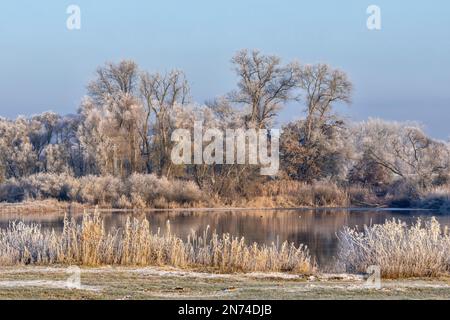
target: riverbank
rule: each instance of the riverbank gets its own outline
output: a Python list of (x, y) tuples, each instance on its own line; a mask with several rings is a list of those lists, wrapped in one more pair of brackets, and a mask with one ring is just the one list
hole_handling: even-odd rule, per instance
[(127, 268), (121, 267), (81, 268), (79, 289), (69, 289), (67, 280), (71, 275), (66, 268), (58, 267), (49, 268), (45, 267), (28, 266), (26, 267), (0, 267), (0, 299), (116, 299), (123, 300), (152, 299), (222, 299), (226, 300), (241, 299), (267, 299), (271, 300), (282, 299), (397, 299), (450, 299), (450, 277), (426, 279), (382, 280), (380, 289), (367, 287), (365, 277), (343, 274), (321, 274), (314, 276), (301, 276), (272, 273), (267, 274), (257, 273), (234, 275), (216, 275), (163, 268)]
[(64, 214), (70, 211), (75, 212), (82, 212), (85, 210), (93, 209), (96, 207), (89, 205), (85, 205), (78, 203), (67, 202), (50, 199), (45, 200), (35, 200), (27, 201), (16, 203), (0, 203), (0, 214), (19, 214), (17, 215), (26, 214)]
[(80, 203), (84, 205), (108, 207), (118, 209), (150, 209), (199, 208), (241, 207), (250, 208), (335, 207), (374, 207), (385, 206), (389, 203), (385, 197), (379, 198), (374, 190), (358, 186), (339, 186), (333, 183), (316, 182), (311, 184), (290, 180), (278, 180), (262, 182), (253, 188), (245, 188), (240, 192), (216, 193), (201, 189), (191, 181), (177, 180), (169, 180), (165, 178), (159, 178), (154, 175), (143, 175), (135, 174), (124, 180), (116, 177), (108, 176), (91, 176), (76, 178), (66, 175), (45, 174), (41, 173), (19, 179), (10, 179), (0, 184), (0, 203), (18, 203), (36, 200), (56, 200), (69, 203)]
[(201, 189), (191, 181), (179, 180), (170, 180), (152, 175), (143, 175), (135, 174), (125, 179), (109, 176), (91, 176), (76, 178), (66, 175), (45, 174), (41, 173), (19, 179), (10, 179), (0, 184), (0, 203), (7, 203), (6, 207), (10, 206), (22, 208), (28, 206), (38, 206), (38, 210), (44, 210), (39, 203), (48, 203), (48, 211), (53, 211), (57, 208), (92, 207), (97, 206), (122, 210), (222, 208), (295, 208), (372, 207), (423, 208), (446, 212), (450, 209), (450, 188), (444, 186), (428, 189), (419, 188), (413, 183), (399, 183), (376, 189), (362, 186), (321, 182), (307, 183), (290, 180), (281, 180), (263, 181), (252, 188), (246, 188), (238, 192), (217, 193)]
[(206, 206), (200, 207), (183, 207), (159, 208), (144, 208), (126, 209), (114, 208), (106, 205), (98, 206), (73, 202), (64, 202), (51, 199), (46, 200), (36, 200), (17, 203), (0, 203), (0, 214), (27, 215), (37, 214), (42, 215), (58, 215), (63, 216), (68, 212), (81, 214), (85, 211), (93, 211), (97, 208), (98, 212), (115, 212), (119, 213), (148, 212), (212, 212), (235, 211), (284, 211), (307, 210), (350, 210), (354, 211), (359, 210), (366, 210), (368, 209), (378, 211), (394, 210), (399, 212), (404, 211), (433, 211), (432, 209), (410, 208), (391, 208), (384, 206), (362, 206), (344, 207), (336, 206), (324, 207), (292, 206), (256, 207), (258, 206), (224, 206), (210, 207)]
[[(247, 211), (258, 210), (262, 211), (275, 210), (293, 210), (310, 209), (339, 210), (344, 208), (338, 207), (323, 207), (319, 208), (313, 207), (277, 207), (235, 206), (226, 206), (210, 207), (206, 206), (202, 207), (184, 207), (156, 208), (148, 207), (150, 208), (120, 209), (105, 205), (101, 206), (96, 206), (87, 204), (83, 204), (75, 202), (66, 202), (50, 199), (46, 200), (36, 200), (17, 203), (0, 203), (0, 214), (4, 214), (8, 213), (13, 214), (59, 214), (63, 215), (68, 212), (82, 213), (85, 211), (93, 211), (96, 207), (99, 212), (140, 212), (144, 211), (153, 212), (164, 212), (168, 211), (173, 212), (184, 211), (182, 212), (227, 211)], [(362, 209), (365, 207), (355, 207), (351, 209)], [(375, 209), (383, 210), (388, 208), (380, 207)], [(407, 210), (422, 210), (420, 209), (404, 209)]]

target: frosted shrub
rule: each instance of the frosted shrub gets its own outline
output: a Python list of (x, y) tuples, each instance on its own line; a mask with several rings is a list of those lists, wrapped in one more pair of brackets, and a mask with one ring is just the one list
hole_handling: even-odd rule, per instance
[(386, 198), (390, 206), (394, 207), (398, 207), (405, 208), (413, 207), (415, 203), (419, 200), (420, 196), (421, 189), (419, 183), (411, 179), (398, 179), (391, 184), (388, 188)]
[(176, 202), (180, 203), (187, 202), (192, 202), (200, 200), (201, 196), (201, 192), (195, 183), (187, 181), (175, 180), (169, 180), (164, 177), (160, 178), (153, 174), (149, 175), (133, 174), (128, 180), (127, 187), (128, 185), (128, 191), (131, 201), (135, 207), (148, 206), (152, 205), (156, 202), (160, 203), (162, 198), (163, 199), (170, 202)]
[(19, 202), (23, 201), (25, 196), (25, 192), (21, 184), (15, 179), (9, 179), (9, 180), (5, 182), (0, 184), (0, 202), (8, 202), (12, 203)]
[(27, 200), (39, 200), (51, 198), (62, 200), (69, 200), (74, 189), (77, 185), (77, 180), (69, 175), (65, 174), (54, 174), (41, 173), (18, 179), (10, 179), (0, 185), (0, 201), (15, 202)]
[(0, 185), (0, 202), (19, 202), (26, 199), (35, 200), (41, 200), (51, 198), (64, 201), (72, 201), (94, 205), (105, 205), (122, 208), (142, 208), (151, 207), (156, 205), (166, 207), (171, 202), (183, 203), (199, 201), (201, 197), (201, 192), (195, 183), (181, 180), (169, 180), (165, 177), (159, 178), (155, 175), (134, 174), (125, 180), (111, 176), (86, 176), (77, 179), (67, 174), (58, 174), (40, 173), (17, 180), (11, 179)]
[(167, 198), (172, 201), (178, 202), (180, 203), (200, 201), (201, 197), (201, 192), (197, 185), (194, 182), (190, 181), (175, 180), (171, 182), (171, 187), (166, 197)]
[(124, 188), (121, 179), (111, 176), (88, 176), (80, 178), (79, 183), (79, 188), (76, 194), (76, 200), (83, 203), (94, 204), (108, 204), (112, 205), (116, 203), (124, 192)]
[(116, 204), (117, 207), (123, 209), (131, 209), (133, 208), (133, 204), (131, 203), (126, 195), (121, 195), (119, 199)]
[(346, 267), (349, 272), (365, 272), (368, 266), (373, 265), (380, 266), (383, 277), (393, 278), (434, 276), (450, 272), (450, 236), (447, 228), (442, 229), (438, 221), (434, 218), (424, 223), (420, 219), (410, 227), (400, 221), (386, 221), (384, 225), (365, 226), (363, 232), (347, 227), (339, 234), (340, 244), (339, 259)]
[(159, 178), (155, 175), (151, 174), (147, 175), (137, 174), (133, 174), (128, 180), (128, 192), (130, 196), (131, 202), (134, 204), (144, 203), (147, 205), (151, 204), (153, 200), (161, 196), (167, 195), (170, 191), (171, 187), (169, 181), (165, 178)]
[(62, 200), (68, 200), (71, 191), (74, 178), (69, 175), (65, 174), (39, 173), (39, 174), (28, 176), (30, 177), (22, 178), (20, 181), (25, 192), (27, 198), (32, 199), (43, 199), (52, 198)]
[(148, 220), (128, 219), (123, 229), (118, 229), (107, 232), (104, 227), (103, 220), (97, 212), (92, 215), (85, 214), (81, 224), (76, 224), (74, 220), (65, 219), (63, 233), (57, 234), (52, 231), (43, 231), (39, 225), (27, 225), (22, 222), (12, 222), (7, 229), (0, 229), (0, 265), (29, 264), (73, 264), (94, 266), (103, 265), (168, 266), (184, 268), (198, 268), (221, 272), (282, 271), (300, 273), (310, 273), (316, 271), (306, 246), (297, 247), (292, 244), (285, 243), (280, 246), (273, 244), (269, 246), (253, 244), (247, 245), (244, 238), (239, 238), (226, 234), (220, 236), (207, 230), (201, 235), (192, 233), (186, 242), (172, 234), (168, 222), (165, 232), (152, 233)]
[(427, 191), (424, 191), (421, 193), (420, 200), (417, 205), (417, 206), (421, 208), (428, 209), (439, 210), (443, 212), (446, 212), (450, 210), (450, 186), (440, 186)]
[(314, 206), (328, 206), (333, 205), (340, 206), (344, 206), (348, 205), (348, 198), (346, 193), (342, 190), (334, 183), (318, 182), (312, 186), (312, 192), (314, 200)]

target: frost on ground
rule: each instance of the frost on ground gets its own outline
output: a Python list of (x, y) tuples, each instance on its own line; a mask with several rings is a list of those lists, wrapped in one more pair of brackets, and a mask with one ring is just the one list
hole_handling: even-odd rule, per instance
[[(46, 280), (8, 280), (6, 281), (0, 281), (0, 288), (28, 288), (37, 287), (53, 289), (59, 289), (76, 290), (69, 287), (66, 281)], [(102, 290), (100, 287), (90, 286), (83, 285), (75, 289), (77, 290), (98, 291)]]
[(81, 268), (81, 289), (68, 289), (66, 267), (21, 267), (17, 268), (0, 268), (0, 299), (269, 299), (429, 299), (450, 299), (450, 278), (397, 280), (383, 280), (381, 290), (368, 287), (363, 276), (344, 274), (318, 274), (314, 276), (303, 276), (273, 273), (225, 274), (211, 274), (166, 268), (139, 268), (119, 267)]

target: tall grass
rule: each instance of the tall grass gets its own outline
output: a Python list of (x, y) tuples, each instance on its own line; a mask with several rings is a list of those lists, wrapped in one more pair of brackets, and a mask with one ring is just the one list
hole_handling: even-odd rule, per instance
[(277, 271), (302, 273), (310, 273), (314, 271), (314, 265), (306, 247), (285, 243), (279, 245), (273, 244), (269, 246), (255, 244), (247, 245), (244, 238), (234, 237), (228, 234), (220, 235), (207, 229), (202, 235), (192, 233), (186, 242), (172, 234), (168, 222), (165, 232), (152, 233), (148, 220), (128, 219), (124, 228), (107, 232), (104, 227), (103, 220), (97, 212), (91, 215), (85, 213), (81, 225), (72, 220), (65, 218), (63, 232), (58, 234), (53, 231), (45, 231), (37, 224), (28, 225), (22, 222), (12, 222), (8, 228), (0, 230), (0, 264), (6, 265), (27, 264), (47, 265), (52, 264), (74, 264), (90, 266), (109, 265), (144, 266), (170, 266), (182, 268), (202, 268), (219, 272), (229, 272)]
[(349, 198), (345, 190), (333, 183), (317, 182), (311, 184), (307, 184), (302, 182), (290, 180), (277, 180), (265, 183), (260, 186), (260, 195), (264, 198), (270, 198), (270, 201), (276, 204), (288, 204), (285, 206), (328, 207), (349, 206)]
[(416, 223), (409, 227), (404, 223), (395, 220), (387, 221), (382, 225), (365, 226), (363, 232), (347, 227), (339, 234), (340, 246), (339, 259), (350, 272), (365, 272), (369, 265), (379, 265), (383, 277), (390, 278), (421, 277), (427, 277), (436, 276), (450, 271), (450, 236), (447, 228), (442, 228), (436, 219), (432, 218), (431, 220), (424, 222), (419, 219)]

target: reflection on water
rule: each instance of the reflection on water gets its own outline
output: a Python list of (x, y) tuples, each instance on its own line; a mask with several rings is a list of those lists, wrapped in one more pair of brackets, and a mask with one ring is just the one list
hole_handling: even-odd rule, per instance
[[(155, 232), (160, 228), (165, 231), (165, 224), (169, 219), (171, 226), (171, 232), (185, 239), (192, 230), (200, 233), (204, 231), (208, 225), (219, 233), (230, 233), (237, 236), (244, 236), (247, 242), (267, 243), (289, 241), (297, 245), (301, 243), (307, 245), (319, 264), (323, 266), (332, 262), (337, 250), (337, 233), (345, 226), (360, 226), (383, 223), (387, 219), (400, 219), (409, 224), (416, 221), (418, 217), (426, 219), (435, 215), (441, 223), (450, 227), (450, 214), (439, 214), (421, 211), (372, 210), (374, 209), (354, 210), (254, 210), (230, 211), (168, 212), (152, 212), (132, 213), (114, 212), (102, 213), (105, 220), (105, 227), (108, 229), (120, 227), (124, 225), (128, 216), (133, 216), (139, 219), (145, 217), (150, 221), (152, 228)], [(44, 229), (62, 230), (63, 216), (59, 215), (28, 215), (0, 214), (0, 227), (5, 228), (11, 220), (22, 220), (41, 224)], [(74, 216), (79, 222), (81, 218), (80, 214)]]

